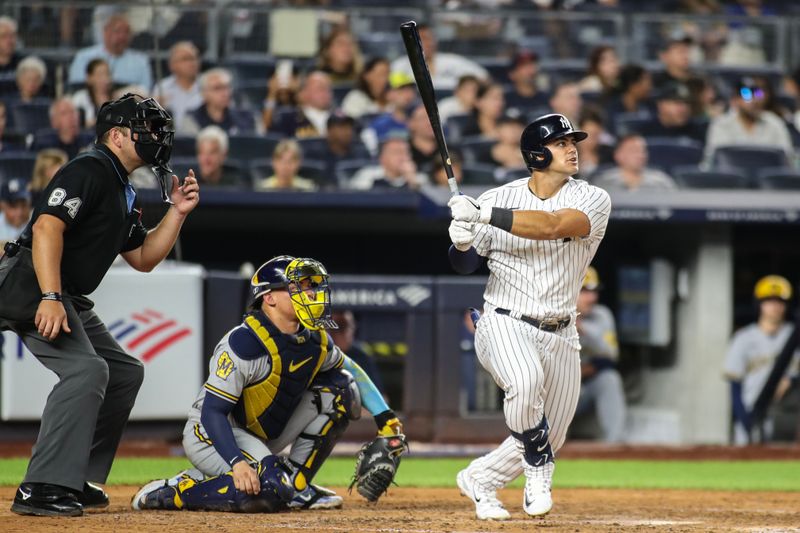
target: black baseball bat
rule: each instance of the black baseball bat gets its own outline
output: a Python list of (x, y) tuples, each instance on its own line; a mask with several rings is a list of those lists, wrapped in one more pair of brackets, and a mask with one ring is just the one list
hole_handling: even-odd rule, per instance
[(457, 182), (453, 172), (452, 166), (441, 123), (433, 85), (429, 69), (425, 59), (416, 22), (410, 21), (401, 24), (401, 33), (417, 86), (424, 105), (436, 139), (437, 147), (447, 175), (449, 188), (454, 195), (459, 193)]

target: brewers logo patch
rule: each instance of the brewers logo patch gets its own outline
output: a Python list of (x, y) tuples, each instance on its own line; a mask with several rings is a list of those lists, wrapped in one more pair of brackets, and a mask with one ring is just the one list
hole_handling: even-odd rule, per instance
[(225, 350), (220, 356), (218, 360), (217, 365), (216, 375), (225, 381), (234, 369), (234, 364), (229, 355)]

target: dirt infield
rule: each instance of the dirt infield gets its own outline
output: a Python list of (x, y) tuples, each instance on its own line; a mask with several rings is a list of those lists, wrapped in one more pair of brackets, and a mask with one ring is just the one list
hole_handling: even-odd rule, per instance
[(104, 532), (111, 531), (166, 531), (170, 533), (186, 531), (248, 532), (256, 530), (303, 531), (427, 533), (487, 531), (518, 532), (540, 527), (553, 532), (570, 531), (671, 531), (799, 531), (798, 493), (759, 492), (755, 493), (657, 490), (617, 490), (561, 489), (554, 492), (555, 508), (545, 519), (527, 519), (521, 511), (521, 490), (504, 490), (499, 495), (512, 513), (512, 520), (500, 523), (475, 521), (470, 501), (459, 496), (457, 489), (395, 489), (376, 506), (369, 505), (358, 496), (348, 496), (343, 488), (338, 491), (346, 497), (344, 509), (337, 511), (298, 511), (267, 515), (249, 515), (190, 512), (136, 512), (129, 509), (128, 503), (136, 487), (113, 487), (109, 489), (112, 503), (108, 510), (88, 512), (84, 517), (56, 519), (17, 516), (8, 510), (15, 488), (1, 487), (0, 492), (0, 529), (5, 532), (58, 531)]

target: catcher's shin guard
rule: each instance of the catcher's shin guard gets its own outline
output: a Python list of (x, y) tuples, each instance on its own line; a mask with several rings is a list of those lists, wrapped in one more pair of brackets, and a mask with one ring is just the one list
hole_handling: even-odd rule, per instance
[(524, 450), (524, 457), (527, 464), (536, 467), (543, 466), (548, 463), (553, 462), (554, 458), (551, 446), (549, 442), (549, 425), (545, 415), (540, 422), (535, 428), (524, 431), (521, 433), (511, 432), (512, 436), (518, 440), (522, 445)]

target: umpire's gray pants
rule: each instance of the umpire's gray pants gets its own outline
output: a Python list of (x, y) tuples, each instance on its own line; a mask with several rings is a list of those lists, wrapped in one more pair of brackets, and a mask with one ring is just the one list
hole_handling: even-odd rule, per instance
[[(233, 427), (233, 433), (237, 445), (250, 462), (258, 462), (266, 456), (272, 454), (278, 454), (288, 446), (292, 445), (289, 457), (293, 462), (304, 464), (313, 450), (313, 441), (299, 437), (301, 433), (316, 435), (320, 433), (323, 427), (330, 419), (326, 413), (334, 412), (333, 395), (321, 392), (322, 414), (314, 402), (314, 394), (306, 390), (300, 403), (291, 416), (283, 432), (274, 440), (266, 441), (244, 429)], [(190, 418), (185, 427), (183, 435), (183, 444), (187, 457), (196, 469), (205, 476), (215, 476), (223, 474), (231, 470), (231, 466), (218, 454), (198, 420)], [(192, 477), (201, 477), (191, 472)]]
[(143, 364), (124, 352), (95, 313), (90, 310), (77, 312), (70, 301), (65, 300), (64, 305), (72, 333), (62, 332), (52, 343), (41, 336), (34, 327), (12, 327), (27, 347), (45, 367), (57, 374), (59, 380), (48, 397), (42, 416), (40, 429), (24, 481), (55, 484), (81, 491), (85, 481), (105, 483), (122, 434), (144, 376)]
[(582, 383), (576, 413), (581, 414), (588, 412), (594, 405), (597, 418), (603, 434), (603, 441), (611, 443), (623, 442), (626, 417), (626, 407), (623, 384), (619, 373), (614, 369), (604, 369), (596, 374), (589, 380)]

